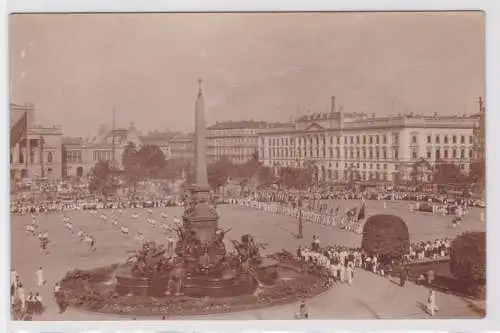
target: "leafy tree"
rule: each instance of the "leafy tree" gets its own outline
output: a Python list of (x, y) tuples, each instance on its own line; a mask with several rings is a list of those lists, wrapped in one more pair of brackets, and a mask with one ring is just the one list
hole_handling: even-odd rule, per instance
[(470, 166), (469, 175), (469, 182), (479, 184), (483, 185), (485, 181), (485, 161), (483, 158), (482, 160), (478, 160), (471, 162)]
[(423, 158), (419, 159), (419, 160), (412, 164), (412, 168), (410, 174), (411, 180), (413, 184), (417, 184), (421, 183), (426, 180), (425, 175), (427, 170), (431, 170), (432, 168), (431, 164), (426, 160)]
[(137, 189), (137, 185), (139, 181), (143, 178), (144, 174), (141, 166), (136, 145), (132, 142), (129, 142), (126, 147), (122, 154), (122, 163), (124, 174), (123, 174), (125, 182), (132, 191), (133, 195), (134, 195)]
[(111, 196), (115, 194), (118, 188), (117, 170), (113, 167), (110, 161), (98, 161), (94, 167), (90, 175), (89, 190), (94, 193), (98, 193), (106, 197)]
[(165, 156), (159, 147), (155, 145), (145, 145), (140, 148), (136, 155), (135, 153), (137, 163), (139, 163), (143, 176), (147, 178), (153, 178), (157, 177), (160, 171), (165, 165), (166, 161)]
[(258, 178), (260, 183), (264, 185), (269, 185), (274, 184), (274, 183), (276, 180), (273, 170), (271, 167), (263, 166), (259, 171)]
[(128, 142), (122, 154), (122, 166), (125, 168), (127, 165), (129, 161), (137, 152), (138, 151), (136, 146), (135, 143), (131, 142)]
[(409, 232), (406, 224), (401, 218), (394, 215), (384, 214), (378, 214), (368, 218), (364, 225), (363, 230), (362, 242), (361, 247), (369, 256), (375, 254), (384, 256), (387, 259), (394, 259), (398, 260), (402, 258), (404, 254), (408, 252), (410, 244)]
[(486, 285), (486, 236), (485, 232), (466, 232), (456, 237), (451, 244), (450, 261), (450, 270), (454, 276), (468, 284), (475, 284)]
[(208, 181), (210, 186), (216, 191), (222, 186), (226, 185), (230, 177), (234, 171), (234, 165), (228, 157), (222, 156), (217, 162), (208, 166)]
[(464, 175), (463, 175), (459, 166), (452, 163), (442, 162), (437, 165), (434, 173), (433, 178), (434, 183), (439, 184), (457, 184), (462, 183), (465, 179)]

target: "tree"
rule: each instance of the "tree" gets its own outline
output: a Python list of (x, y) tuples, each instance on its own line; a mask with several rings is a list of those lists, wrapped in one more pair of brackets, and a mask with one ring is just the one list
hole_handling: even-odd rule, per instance
[(143, 172), (139, 158), (138, 153), (136, 146), (133, 142), (129, 142), (126, 147), (122, 154), (122, 163), (124, 174), (124, 179), (129, 188), (132, 189), (132, 195), (136, 195), (135, 194), (137, 187), (137, 183), (144, 177)]
[(363, 229), (362, 243), (361, 246), (364, 251), (369, 255), (375, 254), (384, 256), (387, 259), (394, 259), (398, 260), (402, 258), (404, 254), (408, 252), (410, 244), (409, 233), (407, 225), (401, 218), (394, 215), (384, 214), (380, 214), (369, 217), (365, 223)]
[(456, 278), (468, 284), (475, 284), (486, 285), (486, 236), (485, 232), (465, 232), (454, 239), (451, 245), (450, 260), (450, 270)]
[(227, 184), (228, 181), (234, 170), (234, 165), (228, 157), (222, 156), (217, 162), (208, 166), (208, 181), (210, 186), (216, 191), (221, 187)]
[(472, 183), (479, 184), (482, 186), (484, 185), (485, 177), (485, 159), (480, 159), (482, 160), (478, 160), (471, 162), (470, 166), (469, 175), (469, 181)]
[(419, 160), (412, 164), (412, 168), (410, 174), (411, 180), (413, 184), (418, 184), (426, 181), (426, 172), (432, 169), (431, 165), (428, 161), (423, 158), (419, 159)]
[(94, 167), (90, 175), (89, 188), (90, 192), (98, 193), (106, 197), (116, 194), (116, 190), (118, 189), (118, 181), (116, 176), (117, 170), (111, 165), (110, 161), (98, 161)]
[(464, 177), (459, 166), (455, 164), (446, 162), (442, 162), (437, 165), (434, 173), (433, 178), (434, 183), (439, 184), (457, 184), (462, 183), (465, 177)]
[(258, 178), (260, 183), (264, 185), (269, 185), (274, 184), (274, 183), (276, 180), (273, 170), (271, 167), (263, 166), (259, 171)]
[(166, 161), (165, 156), (159, 147), (155, 145), (143, 145), (140, 149), (135, 156), (141, 168), (144, 177), (149, 178), (153, 178), (157, 177), (160, 171), (165, 165)]
[(137, 152), (138, 151), (136, 146), (135, 143), (131, 142), (128, 142), (122, 154), (122, 167), (123, 165), (124, 169), (130, 160)]

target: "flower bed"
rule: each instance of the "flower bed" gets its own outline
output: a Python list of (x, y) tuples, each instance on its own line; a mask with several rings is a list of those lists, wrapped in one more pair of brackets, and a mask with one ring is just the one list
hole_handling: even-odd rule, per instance
[(272, 286), (267, 286), (250, 295), (226, 298), (193, 298), (185, 296), (168, 296), (161, 298), (155, 298), (147, 296), (119, 296), (114, 289), (114, 284), (106, 284), (121, 265), (116, 264), (91, 270), (76, 270), (69, 272), (61, 281), (61, 290), (70, 306), (96, 312), (135, 316), (158, 316), (169, 315), (184, 316), (231, 312), (260, 308), (293, 302), (318, 295), (329, 287), (327, 274), (318, 267), (310, 267), (297, 260), (289, 253), (282, 252), (271, 256), (283, 263), (283, 269), (292, 269), (297, 272), (303, 272), (293, 279), (289, 280), (280, 280)]

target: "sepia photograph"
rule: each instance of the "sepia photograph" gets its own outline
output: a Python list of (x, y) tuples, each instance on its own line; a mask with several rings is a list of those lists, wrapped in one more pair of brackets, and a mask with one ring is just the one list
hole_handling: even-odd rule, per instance
[(486, 317), (486, 253), (485, 136), (486, 88), (485, 13), (478, 11), (437, 11), (427, 12), (90, 13), (22, 13), (9, 15), (10, 201), (10, 314), (13, 321), (285, 320), (478, 319)]

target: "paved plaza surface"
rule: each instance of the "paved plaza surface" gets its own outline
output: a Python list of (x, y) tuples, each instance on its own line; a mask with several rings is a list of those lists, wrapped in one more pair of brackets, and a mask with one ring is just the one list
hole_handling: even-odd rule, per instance
[[(182, 207), (153, 209), (153, 217), (157, 222), (156, 228), (146, 222), (146, 209), (124, 209), (120, 222), (129, 228), (129, 235), (122, 235), (119, 228), (111, 225), (111, 210), (103, 210), (92, 216), (88, 211), (67, 213), (74, 225), (95, 238), (97, 250), (90, 253), (87, 245), (80, 241), (77, 235), (65, 230), (61, 213), (50, 213), (39, 216), (40, 229), (49, 232), (49, 255), (41, 254), (39, 241), (24, 230), (25, 225), (31, 222), (31, 216), (11, 216), (11, 252), (12, 267), (18, 271), (27, 293), (40, 291), (47, 310), (33, 320), (130, 320), (130, 317), (93, 313), (71, 308), (59, 315), (52, 293), (54, 283), (61, 279), (67, 271), (77, 268), (83, 269), (107, 265), (126, 260), (128, 251), (138, 249), (140, 244), (133, 238), (137, 230), (143, 232), (146, 239), (162, 243), (168, 235), (158, 225), (164, 222), (160, 215), (165, 211), (169, 216), (167, 223), (172, 223), (173, 218), (182, 216)], [(387, 319), (430, 318), (421, 308), (427, 297), (427, 289), (410, 283), (402, 289), (394, 281), (358, 269), (352, 286), (338, 284), (319, 296), (307, 301), (312, 318), (319, 319)], [(294, 253), (299, 245), (309, 245), (313, 235), (319, 235), (322, 245), (339, 244), (354, 247), (360, 246), (361, 236), (332, 227), (310, 224), (304, 224), (304, 239), (300, 240), (295, 237), (297, 230), (297, 220), (291, 217), (278, 216), (248, 208), (221, 205), (218, 209), (220, 217), (219, 226), (232, 229), (225, 237), (228, 250), (232, 249), (231, 239), (237, 239), (246, 232), (254, 235), (257, 241), (269, 244), (264, 254), (285, 249)], [(485, 226), (480, 220), (481, 209), (473, 208), (458, 228), (450, 228), (452, 217), (433, 216), (429, 213), (409, 213), (409, 202), (399, 201), (389, 202), (385, 210), (382, 201), (367, 201), (367, 214), (388, 213), (401, 216), (408, 225), (412, 241), (431, 240), (441, 237), (451, 237), (468, 230), (484, 230)], [(198, 317), (182, 317), (188, 319), (291, 319), (297, 311), (297, 303), (263, 309)], [(480, 315), (470, 308), (469, 301), (456, 296), (437, 293), (437, 304), (441, 309), (434, 318), (474, 318)], [(41, 287), (36, 286), (36, 271), (39, 266), (43, 266), (48, 285)], [(340, 201), (330, 200), (332, 206), (351, 207), (360, 201)], [(108, 216), (108, 221), (103, 221), (98, 217), (102, 212)], [(139, 219), (132, 219), (133, 213), (139, 213)], [(143, 318), (151, 320), (156, 318)]]

